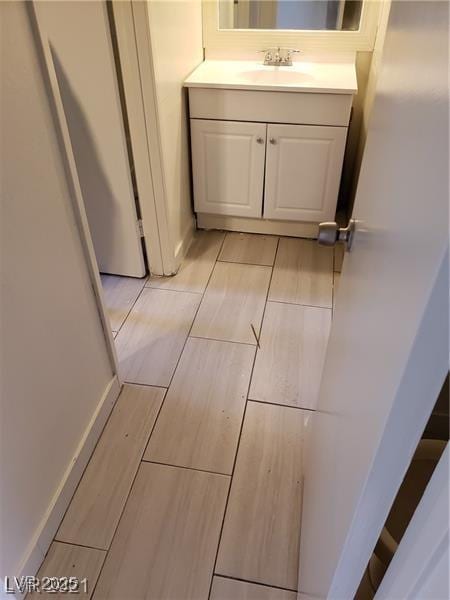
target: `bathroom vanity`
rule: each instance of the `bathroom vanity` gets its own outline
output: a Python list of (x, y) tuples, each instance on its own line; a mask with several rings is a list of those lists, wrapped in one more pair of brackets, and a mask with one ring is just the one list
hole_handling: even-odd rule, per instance
[(334, 220), (353, 96), (357, 90), (354, 56), (345, 61), (329, 63), (311, 60), (298, 60), (291, 66), (268, 66), (248, 61), (204, 61), (184, 83), (189, 89), (189, 103), (194, 193), (194, 204), (199, 227), (291, 235), (316, 236), (318, 221)]

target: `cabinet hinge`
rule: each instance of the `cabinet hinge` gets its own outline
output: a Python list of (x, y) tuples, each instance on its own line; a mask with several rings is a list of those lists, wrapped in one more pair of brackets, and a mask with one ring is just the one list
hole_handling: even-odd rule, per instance
[(141, 238), (145, 237), (144, 236), (144, 231), (142, 218), (137, 221), (138, 227), (138, 231)]

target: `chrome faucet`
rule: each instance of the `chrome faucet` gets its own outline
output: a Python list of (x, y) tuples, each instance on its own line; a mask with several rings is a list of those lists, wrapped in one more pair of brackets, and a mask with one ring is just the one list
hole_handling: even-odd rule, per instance
[(292, 66), (292, 54), (301, 52), (296, 49), (282, 48), (278, 47), (276, 48), (270, 48), (260, 51), (265, 54), (264, 61), (264, 65), (269, 66)]

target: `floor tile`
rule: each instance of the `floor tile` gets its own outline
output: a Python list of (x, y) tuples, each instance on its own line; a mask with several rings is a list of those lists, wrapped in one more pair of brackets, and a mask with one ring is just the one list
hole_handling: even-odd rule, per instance
[(334, 271), (337, 272), (341, 272), (344, 258), (345, 254), (345, 245), (342, 243), (337, 243), (334, 248)]
[(193, 336), (253, 344), (257, 343), (251, 328), (252, 324), (258, 334), (259, 332), (271, 275), (270, 267), (217, 262), (205, 293), (191, 332)]
[(255, 346), (202, 339), (189, 338), (177, 368), (155, 428), (143, 459), (152, 461), (221, 473), (231, 474), (238, 441), (255, 351)]
[(109, 547), (154, 423), (163, 399), (165, 390), (158, 388), (125, 385), (108, 421), (64, 518), (56, 537), (58, 540), (105, 549)]
[(260, 343), (253, 372), (249, 398), (256, 400), (305, 408), (314, 409), (316, 406), (328, 340), (331, 321), (331, 313), (329, 309), (281, 303), (267, 302), (260, 339)]
[(211, 593), (210, 600), (297, 600), (297, 593), (292, 591), (284, 590), (266, 586), (215, 576), (213, 582)]
[(27, 597), (48, 598), (63, 600), (73, 596), (87, 600), (91, 597), (106, 556), (105, 551), (66, 544), (57, 542), (53, 542), (41, 567), (38, 572), (37, 577), (41, 580), (46, 577), (56, 578), (75, 577), (79, 582), (86, 581), (80, 585), (79, 592), (75, 593), (62, 592), (58, 593), (49, 592), (35, 593), (28, 594)]
[(294, 408), (258, 403), (249, 401), (247, 407), (218, 556), (216, 573), (263, 584), (295, 590), (297, 585), (299, 554), (302, 466), (302, 438), (308, 413)]
[(146, 285), (150, 287), (178, 291), (184, 291), (202, 293), (205, 289), (212, 271), (225, 235), (223, 232), (215, 231), (201, 231), (197, 232), (178, 273), (172, 277), (151, 277)]
[(228, 233), (226, 237), (218, 260), (228, 262), (242, 263), (266, 266), (273, 266), (279, 237), (267, 235), (260, 235), (244, 233)]
[(118, 331), (136, 300), (145, 284), (146, 278), (141, 279), (126, 277), (107, 275), (101, 275), (101, 279), (104, 295), (104, 299), (112, 330)]
[(291, 238), (281, 238), (279, 244), (269, 295), (269, 300), (291, 303), (331, 308), (332, 302), (333, 248), (319, 246), (316, 241)]
[(201, 298), (200, 294), (145, 288), (129, 315), (116, 339), (116, 343), (120, 367), (120, 373), (123, 380), (128, 382), (168, 387), (171, 378), (182, 350)]
[(96, 600), (152, 599), (159, 600), (207, 600), (229, 483), (229, 477), (191, 470), (146, 463), (142, 462), (94, 594)]

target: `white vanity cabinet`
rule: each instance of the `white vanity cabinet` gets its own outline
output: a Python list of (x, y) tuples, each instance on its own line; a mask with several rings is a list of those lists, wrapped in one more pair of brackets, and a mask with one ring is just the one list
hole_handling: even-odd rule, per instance
[[(267, 233), (314, 236), (319, 221), (334, 220), (338, 196), (353, 96), (353, 71), (349, 69), (351, 82), (342, 92), (329, 88), (324, 91), (304, 91), (285, 89), (244, 89), (208, 82), (202, 88), (202, 78), (194, 74), (186, 83), (189, 89), (189, 104), (194, 194), (194, 206), (200, 227), (222, 228)], [(281, 77), (275, 70), (272, 77)], [(287, 78), (289, 70), (281, 74)], [(204, 66), (203, 73), (207, 72), (208, 66)]]
[(339, 127), (252, 123), (245, 122), (191, 119), (191, 130), (195, 208), (198, 213), (303, 221), (317, 221), (334, 219), (346, 138), (346, 128)]

